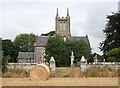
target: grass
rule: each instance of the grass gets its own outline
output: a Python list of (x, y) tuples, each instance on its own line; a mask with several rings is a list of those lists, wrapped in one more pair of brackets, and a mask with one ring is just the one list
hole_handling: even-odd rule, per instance
[(102, 68), (94, 66), (91, 67), (82, 72), (82, 70), (81, 72), (79, 67), (72, 68), (62, 67), (56, 69), (56, 71), (51, 74), (51, 77), (56, 78), (66, 78), (64, 77), (73, 78), (88, 77), (117, 77), (118, 75), (118, 70), (114, 69), (111, 68), (106, 65), (107, 66), (102, 67)]
[(93, 67), (86, 69), (83, 73), (82, 71), (82, 76), (89, 77), (117, 77), (118, 75), (118, 71), (115, 69), (113, 69), (106, 65), (107, 66), (105, 66), (101, 68), (100, 67), (92, 66)]
[[(76, 78), (87, 77), (85, 78), (90, 77), (118, 77), (118, 71), (115, 69), (113, 69), (107, 66), (102, 67), (102, 68), (94, 66), (91, 67), (87, 69), (83, 72), (81, 72), (79, 67), (72, 68), (68, 67), (58, 67), (57, 66), (56, 71), (52, 72), (50, 78)], [(27, 70), (12, 68), (14, 69), (8, 69), (8, 71), (3, 74), (2, 73), (2, 77), (7, 78), (27, 78), (31, 77), (29, 75), (29, 71), (25, 71)]]
[(27, 72), (27, 71), (23, 69), (18, 69), (14, 68), (12, 69), (8, 69), (4, 74), (3, 72), (2, 77), (7, 78), (25, 78), (29, 77), (29, 72)]

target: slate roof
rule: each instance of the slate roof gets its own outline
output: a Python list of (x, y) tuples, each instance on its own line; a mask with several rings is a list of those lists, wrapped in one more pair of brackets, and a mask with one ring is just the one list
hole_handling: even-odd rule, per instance
[[(49, 36), (39, 36), (36, 40), (35, 47), (44, 47), (46, 45), (49, 38)], [(84, 40), (86, 43), (87, 41), (87, 43), (89, 46), (90, 48), (90, 45), (89, 40), (87, 35), (85, 36), (72, 36), (71, 35), (70, 40)]]
[(90, 48), (90, 43), (87, 35), (85, 36), (71, 36), (70, 40), (82, 40), (86, 42), (89, 46)]
[(39, 36), (36, 40), (35, 47), (38, 47), (45, 46), (49, 38), (49, 36)]
[(19, 52), (18, 56), (18, 60), (20, 57), (21, 59), (34, 58), (34, 52)]

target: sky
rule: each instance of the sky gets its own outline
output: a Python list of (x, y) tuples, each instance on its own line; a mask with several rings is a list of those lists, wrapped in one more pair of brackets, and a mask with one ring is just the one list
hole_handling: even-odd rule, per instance
[(84, 0), (57, 0), (59, 1), (53, 0), (16, 0), (1, 0), (0, 5), (0, 32), (0, 37), (2, 37), (4, 39), (12, 39), (10, 40), (14, 41), (15, 37), (20, 34), (23, 33), (33, 33), (39, 36), (42, 34), (40, 33), (46, 33), (50, 31), (55, 31), (55, 21), (56, 11), (58, 7), (59, 15), (60, 17), (64, 16), (64, 18), (67, 14), (67, 8), (69, 8), (70, 19), (71, 23), (71, 35), (74, 36), (83, 36), (88, 35), (90, 43), (92, 50), (93, 54), (95, 52), (99, 54), (102, 54), (98, 48), (100, 43), (105, 40), (105, 37), (103, 33), (103, 29), (104, 29), (107, 22), (107, 18), (106, 20), (107, 15), (111, 15), (112, 13), (110, 12), (117, 12), (118, 10), (118, 0), (103, 0), (105, 1), (99, 0), (88, 0), (90, 1)]

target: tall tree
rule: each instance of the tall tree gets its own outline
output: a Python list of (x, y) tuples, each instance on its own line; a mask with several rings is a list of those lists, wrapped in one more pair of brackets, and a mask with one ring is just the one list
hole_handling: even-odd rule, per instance
[(57, 66), (69, 66), (70, 64), (70, 60), (71, 52), (73, 51), (75, 56), (75, 60), (77, 61), (81, 61), (80, 60), (83, 54), (88, 60), (90, 58), (90, 54), (91, 54), (90, 48), (87, 44), (86, 42), (82, 41), (69, 41), (71, 40), (64, 41), (62, 37), (58, 36), (54, 37), (50, 37), (47, 44), (45, 48), (46, 48), (46, 51), (45, 52), (47, 56), (46, 57), (49, 62), (51, 56), (53, 56), (55, 58)]
[(33, 34), (31, 33), (29, 34), (20, 34), (15, 38), (14, 42), (15, 48), (19, 51), (26, 52), (30, 51), (34, 51), (34, 45), (36, 38), (37, 37)]
[(106, 38), (105, 39), (100, 45), (101, 52), (102, 50), (105, 56), (106, 55), (108, 54), (106, 53), (113, 49), (115, 48), (119, 48), (120, 46), (120, 13), (113, 13), (112, 15), (108, 15), (107, 18), (108, 19), (107, 22), (105, 29), (103, 31), (105, 35)]
[(2, 40), (2, 46), (3, 56), (5, 57), (9, 57), (12, 58), (8, 61), (12, 62), (16, 62), (17, 52), (17, 51), (14, 46), (13, 42), (9, 39), (4, 39), (6, 40)]

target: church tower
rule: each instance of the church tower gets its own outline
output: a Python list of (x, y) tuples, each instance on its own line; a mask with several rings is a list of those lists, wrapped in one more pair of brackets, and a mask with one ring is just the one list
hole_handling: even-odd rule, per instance
[(70, 22), (69, 9), (67, 7), (67, 16), (65, 17), (59, 17), (58, 11), (58, 7), (57, 9), (56, 18), (55, 20), (57, 21), (55, 21), (56, 27), (55, 26), (56, 30), (56, 34), (57, 34), (63, 37), (70, 38), (71, 34), (70, 36)]

